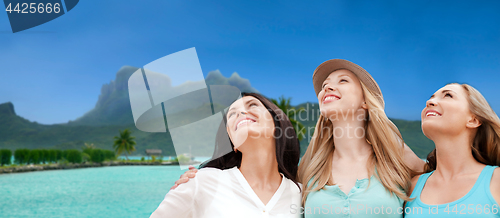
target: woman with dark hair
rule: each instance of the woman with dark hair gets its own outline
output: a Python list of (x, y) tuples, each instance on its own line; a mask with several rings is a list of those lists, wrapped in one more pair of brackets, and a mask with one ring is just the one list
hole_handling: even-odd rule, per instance
[[(291, 208), (300, 206), (301, 197), (300, 186), (297, 182), (297, 173), (300, 151), (299, 142), (292, 125), (284, 112), (271, 102), (261, 95), (253, 93), (244, 93), (242, 98), (236, 101), (230, 106), (218, 131), (214, 159), (203, 165), (195, 178), (169, 192), (151, 217), (297, 217), (298, 213), (293, 214)], [(222, 155), (225, 146), (230, 146), (233, 152)]]

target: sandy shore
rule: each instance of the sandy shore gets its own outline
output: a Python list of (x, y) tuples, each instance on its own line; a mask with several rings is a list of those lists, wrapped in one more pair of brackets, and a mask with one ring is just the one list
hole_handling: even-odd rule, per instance
[[(115, 161), (110, 162), (96, 163), (86, 163), (74, 164), (70, 163), (66, 164), (58, 164), (36, 165), (28, 165), (3, 168), (0, 168), (0, 174), (12, 173), (31, 172), (35, 171), (56, 170), (72, 169), (83, 168), (95, 167), (116, 166), (139, 165), (149, 165), (147, 166), (156, 165), (178, 165), (178, 162), (137, 162)], [(199, 164), (199, 162), (193, 162), (191, 163), (187, 163), (192, 165)]]

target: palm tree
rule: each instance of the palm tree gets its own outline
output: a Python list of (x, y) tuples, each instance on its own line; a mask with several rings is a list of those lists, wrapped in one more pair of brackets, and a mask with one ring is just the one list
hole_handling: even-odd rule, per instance
[(92, 151), (97, 148), (96, 147), (93, 143), (84, 143), (84, 147), (82, 149), (83, 153), (82, 151), (82, 157), (84, 161), (85, 162), (91, 160)]
[(296, 133), (299, 141), (301, 141), (306, 132), (306, 129), (302, 123), (295, 119), (296, 115), (305, 110), (303, 107), (296, 109), (297, 108), (291, 106), (290, 104), (291, 98), (286, 98), (282, 96), (278, 99), (280, 100), (272, 99), (270, 100), (281, 109), (288, 117), (293, 126)]
[(94, 149), (97, 147), (92, 143), (84, 143), (84, 149)]
[(127, 155), (136, 150), (135, 148), (136, 142), (133, 140), (136, 138), (131, 136), (131, 132), (127, 129), (126, 129), (122, 132), (120, 129), (120, 136), (116, 136), (114, 137), (115, 141), (114, 142), (113, 147), (118, 156), (125, 151), (125, 155), (127, 160), (129, 160)]

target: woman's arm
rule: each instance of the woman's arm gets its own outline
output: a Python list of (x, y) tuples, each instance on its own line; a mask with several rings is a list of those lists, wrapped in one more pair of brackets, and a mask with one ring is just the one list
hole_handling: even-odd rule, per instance
[(404, 147), (404, 156), (403, 158), (408, 167), (409, 167), (414, 171), (419, 172), (423, 172), (424, 168), (426, 162), (419, 158), (409, 147), (405, 142)]
[(420, 176), (419, 174), (418, 176), (416, 176), (411, 179), (411, 183), (412, 183), (410, 188), (407, 194), (407, 196), (411, 196), (412, 193)]
[(164, 199), (159, 206), (153, 213), (149, 218), (155, 218), (178, 217), (192, 217), (192, 211), (194, 208), (194, 200), (197, 194), (198, 190), (198, 182), (196, 178), (194, 178), (174, 190), (172, 189), (168, 192)]

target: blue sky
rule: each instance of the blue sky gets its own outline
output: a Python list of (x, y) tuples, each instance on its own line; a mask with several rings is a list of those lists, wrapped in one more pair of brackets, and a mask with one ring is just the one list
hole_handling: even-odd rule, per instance
[(122, 65), (141, 66), (166, 55), (192, 47), (196, 48), (204, 74), (217, 69), (227, 77), (236, 71), (263, 94), (275, 98), (281, 96), (292, 97), (292, 105), (316, 100), (312, 84), (312, 73), (319, 64), (329, 59), (340, 58), (351, 60), (369, 71), (381, 86), (386, 102), (386, 112), (389, 117), (418, 120), (425, 101), (438, 89), (449, 82), (466, 82), (480, 90), (496, 111), (500, 111), (500, 99), (497, 95), (500, 76), (500, 1), (484, 1), (480, 4), (470, 1), (295, 1), (140, 1), (108, 0), (104, 1), (82, 1), (70, 12), (50, 22), (12, 35), (6, 12), (0, 15), (0, 63), (2, 67), (0, 77), (0, 103), (12, 101), (19, 116), (45, 124), (61, 123), (76, 119), (94, 107), (102, 85), (113, 79)]

